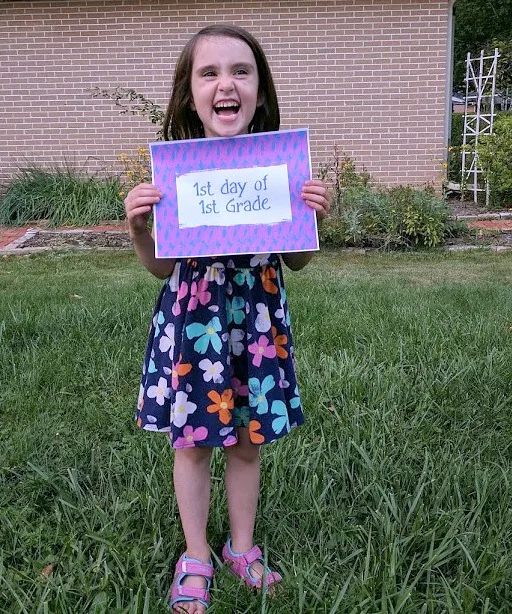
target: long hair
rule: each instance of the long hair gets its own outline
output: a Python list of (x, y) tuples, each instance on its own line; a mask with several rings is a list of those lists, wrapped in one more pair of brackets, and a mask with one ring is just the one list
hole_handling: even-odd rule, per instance
[(257, 107), (255, 114), (249, 126), (249, 132), (258, 132), (275, 131), (279, 129), (280, 121), (280, 115), (276, 92), (270, 68), (262, 48), (254, 36), (244, 29), (234, 25), (223, 24), (209, 26), (202, 29), (187, 42), (180, 55), (176, 65), (172, 90), (163, 125), (163, 132), (164, 140), (177, 140), (204, 137), (204, 128), (196, 112), (192, 110), (191, 76), (193, 63), (195, 46), (200, 38), (214, 36), (234, 38), (245, 42), (253, 52), (258, 72), (259, 82), (258, 98), (263, 101), (262, 105)]

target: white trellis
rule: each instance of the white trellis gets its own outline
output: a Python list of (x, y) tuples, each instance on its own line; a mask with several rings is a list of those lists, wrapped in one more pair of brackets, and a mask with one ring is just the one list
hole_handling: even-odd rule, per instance
[(479, 192), (486, 192), (486, 204), (489, 204), (489, 185), (483, 178), (483, 171), (478, 162), (477, 148), (480, 135), (492, 134), (495, 114), (496, 79), (499, 50), (495, 48), (493, 56), (485, 56), (483, 49), (479, 56), (472, 58), (468, 52), (466, 63), (466, 89), (462, 156), (462, 183), (469, 190), (473, 192), (473, 200), (477, 202)]

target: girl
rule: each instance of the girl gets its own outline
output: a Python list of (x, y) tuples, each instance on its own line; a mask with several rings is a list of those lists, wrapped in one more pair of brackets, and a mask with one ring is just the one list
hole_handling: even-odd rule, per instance
[[(213, 446), (226, 449), (226, 485), (231, 535), (223, 548), (223, 559), (250, 587), (267, 587), (281, 580), (280, 575), (264, 565), (261, 550), (252, 543), (260, 480), (259, 445), (278, 439), (304, 421), (297, 386), (289, 317), (279, 255), (274, 254), (175, 260), (154, 258), (154, 241), (146, 225), (153, 206), (159, 202), (161, 193), (157, 186), (142, 183), (131, 190), (125, 201), (129, 230), (138, 258), (153, 275), (166, 280), (156, 306), (149, 337), (137, 410), (137, 422), (143, 429), (167, 432), (175, 452), (174, 485), (187, 548), (177, 563), (168, 605), (175, 611), (201, 613), (208, 607), (213, 569), (206, 533), (210, 493), (210, 457)], [(177, 63), (172, 93), (164, 124), (165, 139), (224, 137), (279, 129), (280, 118), (276, 94), (268, 63), (258, 42), (246, 30), (230, 25), (206, 26), (187, 43)], [(330, 203), (322, 180), (306, 180), (302, 197), (321, 219), (326, 215)], [(312, 253), (288, 253), (280, 257), (291, 270), (301, 269), (311, 260)]]

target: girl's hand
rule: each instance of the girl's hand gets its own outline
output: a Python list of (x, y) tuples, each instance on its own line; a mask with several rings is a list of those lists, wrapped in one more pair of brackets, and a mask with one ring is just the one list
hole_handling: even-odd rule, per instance
[(329, 191), (322, 180), (318, 179), (312, 179), (305, 182), (301, 195), (308, 205), (313, 208), (316, 212), (318, 219), (322, 219), (326, 217), (330, 208), (330, 195)]
[(126, 216), (128, 223), (131, 238), (142, 235), (147, 232), (147, 222), (152, 210), (153, 206), (160, 201), (162, 194), (158, 188), (151, 184), (143, 183), (132, 188), (124, 200)]

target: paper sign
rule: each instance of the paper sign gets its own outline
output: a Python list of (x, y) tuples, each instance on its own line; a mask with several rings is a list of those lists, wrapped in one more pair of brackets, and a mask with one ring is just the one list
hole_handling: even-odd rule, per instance
[(305, 181), (311, 177), (308, 130), (292, 130), (224, 138), (214, 138), (152, 143), (150, 147), (153, 177), (153, 182), (163, 193), (162, 199), (154, 208), (155, 253), (157, 258), (177, 258), (242, 254), (273, 253), (318, 250), (318, 238), (315, 212), (301, 199), (301, 191)]
[(188, 173), (176, 178), (179, 228), (192, 228), (205, 225), (216, 226), (228, 226), (248, 224), (268, 224), (292, 220), (287, 165), (241, 169), (219, 170)]

